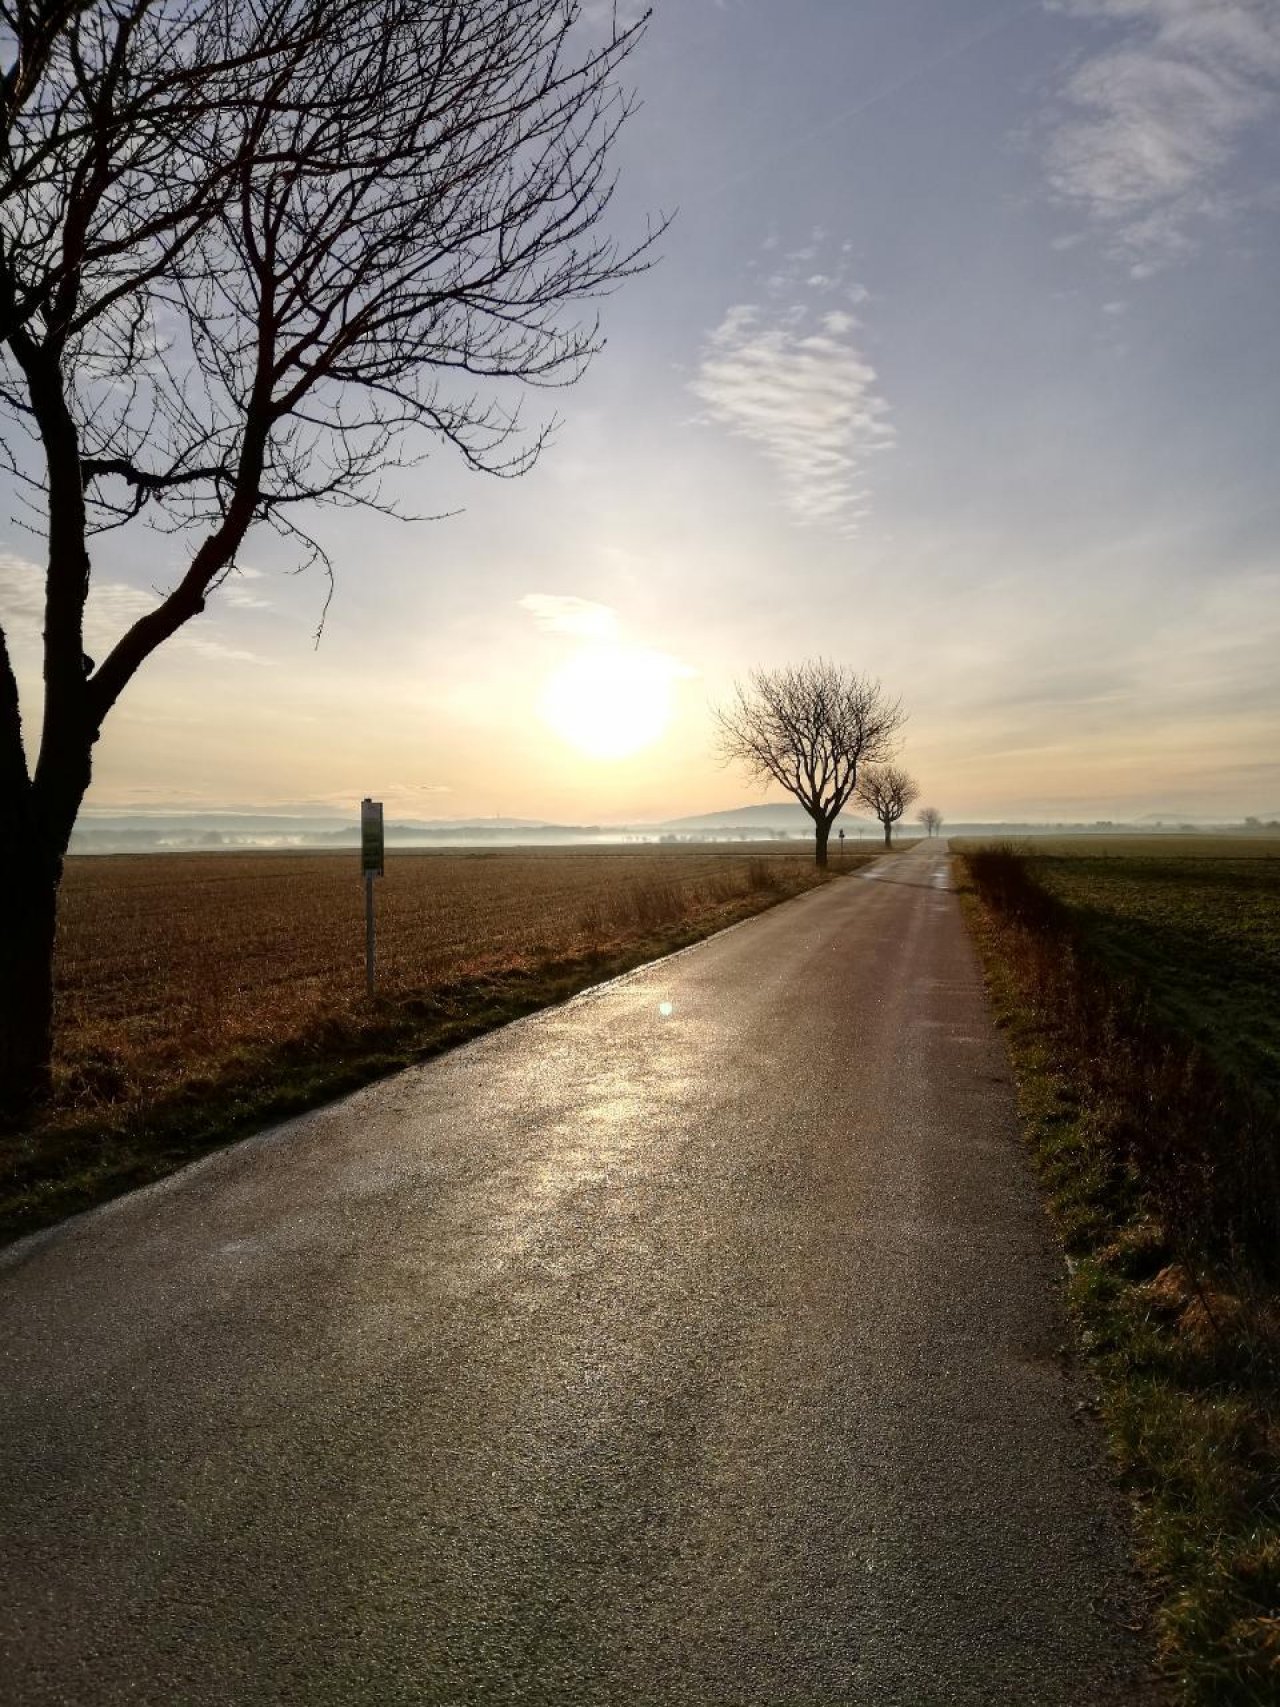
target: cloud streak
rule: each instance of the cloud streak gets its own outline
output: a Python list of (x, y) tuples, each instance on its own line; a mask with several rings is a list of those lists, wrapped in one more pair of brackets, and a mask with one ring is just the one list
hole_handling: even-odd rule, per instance
[[(0, 625), (5, 628), (12, 654), (29, 667), (38, 656), (44, 612), (44, 573), (40, 566), (15, 554), (0, 551)], [(133, 623), (156, 607), (159, 597), (127, 582), (93, 582), (85, 611), (84, 638), (88, 651), (100, 660)], [(266, 661), (252, 652), (229, 645), (208, 632), (198, 633), (189, 629), (180, 631), (169, 644), (176, 649), (215, 660), (258, 663)]]
[[(768, 281), (772, 296), (791, 295), (791, 301), (732, 306), (709, 338), (691, 389), (706, 407), (707, 418), (757, 447), (779, 472), (786, 507), (801, 525), (832, 526), (851, 533), (868, 510), (865, 468), (869, 458), (893, 445), (895, 437), (875, 371), (855, 340), (860, 324), (847, 305), (862, 301), (866, 293), (829, 274), (811, 273), (789, 291), (785, 274)], [(808, 259), (810, 251), (799, 251), (793, 259)]]
[(1047, 166), (1050, 183), (1058, 195), (1110, 229), (1116, 249), (1141, 277), (1194, 248), (1196, 223), (1226, 214), (1242, 194), (1237, 187), (1229, 199), (1222, 183), (1250, 133), (1280, 109), (1280, 10), (1269, 0), (1061, 0), (1052, 9), (1074, 17), (1122, 26), (1122, 34), (1079, 64), (1064, 86), (1064, 114), (1048, 139)]
[(564, 634), (583, 640), (607, 642), (616, 639), (619, 631), (619, 620), (616, 612), (610, 607), (574, 596), (534, 593), (522, 597), (518, 602), (520, 607), (532, 616), (538, 627), (545, 632)]

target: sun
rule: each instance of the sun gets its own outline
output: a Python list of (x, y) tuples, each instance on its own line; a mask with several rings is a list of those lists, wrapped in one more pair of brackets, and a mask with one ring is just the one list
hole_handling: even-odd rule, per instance
[(540, 700), (540, 713), (545, 723), (562, 739), (588, 757), (617, 760), (637, 753), (660, 739), (670, 723), (674, 708), (673, 681), (682, 671), (674, 660), (661, 654), (633, 648), (595, 646), (576, 653), (547, 679)]

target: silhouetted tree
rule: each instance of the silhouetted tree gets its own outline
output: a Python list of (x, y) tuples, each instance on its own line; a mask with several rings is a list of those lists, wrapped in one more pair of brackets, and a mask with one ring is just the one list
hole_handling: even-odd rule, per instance
[(861, 765), (888, 758), (905, 717), (899, 701), (890, 699), (878, 682), (822, 659), (795, 666), (752, 672), (745, 683), (735, 684), (733, 701), (715, 711), (719, 751), (726, 762), (741, 762), (758, 781), (777, 783), (801, 804), (814, 823), (816, 864), (822, 868), (828, 864), (828, 844), (832, 825), (857, 789)]
[(886, 849), (892, 847), (892, 829), (918, 797), (920, 790), (912, 777), (898, 766), (886, 764), (869, 768), (862, 774), (858, 784), (858, 797), (883, 824)]
[(922, 808), (919, 814), (919, 820), (926, 831), (929, 837), (934, 837), (941, 830), (944, 820), (940, 811), (931, 807)]
[[(43, 727), (29, 767), (9, 646), (0, 642), (0, 1111), (19, 1109), (47, 1087), (51, 1046), (52, 954), (62, 862), (103, 722), (142, 663), (193, 617), (232, 569), (251, 525), (265, 521), (329, 565), (298, 519), (300, 506), (321, 502), (388, 508), (377, 478), (445, 440), (475, 469), (515, 476), (533, 464), (549, 428), (525, 435), (502, 381), (563, 385), (577, 377), (600, 342), (596, 322), (571, 310), (647, 264), (655, 231), (621, 249), (599, 229), (613, 191), (608, 155), (631, 104), (615, 77), (647, 21), (601, 34), (570, 0), (39, 0), (0, 0), (0, 401), (18, 432), (3, 435), (11, 471), (30, 493), (46, 552)], [(85, 656), (83, 624), (95, 533), (142, 517), (177, 531), (182, 564), (172, 586), (96, 663)]]

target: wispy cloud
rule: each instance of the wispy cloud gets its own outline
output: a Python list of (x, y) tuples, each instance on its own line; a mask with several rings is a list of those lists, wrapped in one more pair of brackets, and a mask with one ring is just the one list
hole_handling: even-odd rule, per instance
[(617, 704), (641, 706), (653, 720), (653, 735), (659, 733), (673, 714), (675, 683), (695, 678), (699, 672), (672, 654), (629, 637), (619, 613), (611, 607), (571, 595), (532, 593), (518, 600), (519, 607), (532, 616), (539, 629), (558, 638), (563, 662), (544, 682), (540, 703), (543, 720), (577, 745), (593, 751), (591, 734), (583, 728), (583, 706), (599, 704), (599, 734), (610, 749), (612, 738), (620, 733), (614, 708)]
[(223, 641), (193, 633), (175, 636), (175, 644), (201, 656), (218, 661), (264, 664), (268, 661), (260, 655), (245, 649), (229, 645)]
[(518, 600), (520, 607), (533, 617), (538, 627), (544, 631), (572, 636), (579, 639), (606, 642), (618, 638), (619, 620), (616, 612), (610, 607), (574, 596), (533, 593)]
[(858, 346), (859, 320), (851, 309), (865, 300), (866, 292), (845, 278), (843, 264), (832, 272), (811, 271), (812, 248), (792, 252), (789, 269), (775, 273), (766, 286), (766, 301), (733, 306), (710, 336), (691, 389), (707, 407), (707, 418), (759, 447), (780, 473), (786, 505), (802, 525), (833, 525), (850, 532), (869, 507), (864, 475), (868, 458), (892, 445), (895, 437), (874, 368)]
[[(37, 654), (43, 618), (44, 574), (40, 566), (16, 554), (0, 551), (0, 626), (4, 626), (14, 658), (28, 664)], [(85, 645), (90, 654), (100, 660), (135, 621), (155, 608), (160, 596), (120, 581), (94, 582), (86, 605), (84, 629)], [(258, 663), (266, 661), (252, 652), (230, 645), (212, 634), (188, 628), (176, 634), (171, 644), (180, 650), (215, 660)]]
[(273, 601), (243, 583), (263, 580), (263, 572), (250, 566), (237, 565), (220, 584), (215, 595), (221, 602), (238, 609), (273, 609)]
[[(20, 650), (37, 642), (44, 615), (44, 575), (39, 565), (13, 553), (0, 553), (0, 621), (10, 634), (12, 643)], [(93, 585), (85, 614), (85, 644), (98, 649), (109, 645), (121, 632), (154, 607), (158, 599), (144, 591), (124, 583), (108, 582)]]
[(38, 566), (12, 553), (0, 553), (0, 625), (18, 632), (32, 624), (39, 624), (43, 617), (44, 581)]
[(1057, 0), (1050, 9), (1119, 28), (1120, 33), (1078, 65), (1064, 86), (1064, 110), (1049, 139), (1046, 164), (1055, 192), (1110, 230), (1116, 249), (1141, 277), (1194, 247), (1197, 223), (1226, 214), (1251, 192), (1237, 181), (1227, 188), (1229, 168), (1238, 160), (1247, 135), (1280, 108), (1280, 9), (1273, 0)]

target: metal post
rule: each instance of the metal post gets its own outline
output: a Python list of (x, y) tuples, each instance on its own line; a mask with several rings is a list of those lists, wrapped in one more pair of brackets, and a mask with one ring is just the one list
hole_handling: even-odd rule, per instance
[(365, 877), (366, 897), (366, 968), (367, 993), (370, 999), (374, 997), (375, 983), (375, 959), (376, 937), (374, 897), (374, 873), (368, 872)]

